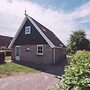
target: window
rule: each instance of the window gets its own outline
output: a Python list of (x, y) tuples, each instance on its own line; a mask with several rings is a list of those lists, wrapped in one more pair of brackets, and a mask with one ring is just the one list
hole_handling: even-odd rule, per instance
[(25, 34), (30, 34), (31, 32), (31, 26), (26, 26), (25, 29)]
[(43, 55), (43, 45), (37, 45), (37, 55)]

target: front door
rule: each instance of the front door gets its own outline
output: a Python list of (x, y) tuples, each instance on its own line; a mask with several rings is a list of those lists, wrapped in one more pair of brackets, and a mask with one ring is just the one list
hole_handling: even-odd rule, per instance
[(16, 60), (20, 60), (20, 46), (16, 46), (15, 49), (15, 58)]

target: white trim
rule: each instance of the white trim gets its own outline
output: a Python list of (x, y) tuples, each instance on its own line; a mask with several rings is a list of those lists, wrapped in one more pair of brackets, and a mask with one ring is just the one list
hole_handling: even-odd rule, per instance
[(65, 48), (63, 47), (55, 46), (55, 48)]
[(22, 28), (25, 23), (27, 19), (26, 17), (25, 17), (19, 28), (16, 33), (13, 39), (8, 47), (9, 48), (11, 48), (13, 45), (19, 34), (22, 29)]
[[(19, 61), (20, 59), (20, 46), (16, 46), (15, 49), (15, 60)], [(16, 56), (16, 48), (19, 47), (19, 56)]]
[[(37, 45), (37, 55), (43, 55), (43, 45)], [(38, 53), (38, 47), (41, 46), (42, 46), (42, 53)]]
[(31, 22), (38, 31), (47, 42), (50, 46), (52, 48), (56, 47), (55, 46), (47, 37), (41, 30), (37, 25), (30, 17), (30, 16), (27, 15), (27, 17)]

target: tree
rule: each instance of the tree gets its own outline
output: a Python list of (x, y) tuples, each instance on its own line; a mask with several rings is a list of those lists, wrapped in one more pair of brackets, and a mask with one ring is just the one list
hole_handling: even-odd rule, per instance
[(77, 30), (79, 31), (74, 31), (70, 36), (70, 38), (68, 42), (67, 48), (67, 52), (72, 53), (77, 51), (78, 50), (89, 50), (90, 46), (89, 40), (86, 38), (86, 35), (84, 30)]

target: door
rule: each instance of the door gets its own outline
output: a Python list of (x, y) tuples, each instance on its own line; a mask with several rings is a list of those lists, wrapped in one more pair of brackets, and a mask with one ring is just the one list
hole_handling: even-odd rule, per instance
[(19, 61), (20, 59), (20, 46), (16, 46), (15, 49), (15, 59)]

